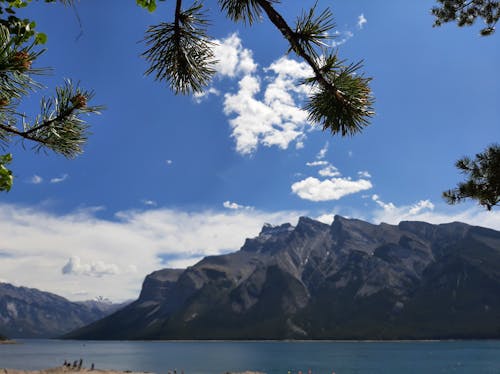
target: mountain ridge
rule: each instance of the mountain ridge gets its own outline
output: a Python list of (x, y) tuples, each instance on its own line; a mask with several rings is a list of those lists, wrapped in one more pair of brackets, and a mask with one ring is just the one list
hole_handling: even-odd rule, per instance
[(500, 291), (500, 232), (458, 222), (435, 225), (423, 222), (402, 221), (397, 225), (377, 224), (336, 216), (331, 226), (302, 216), (295, 227), (288, 224), (273, 226), (265, 225), (257, 237), (246, 239), (239, 251), (224, 255), (207, 257), (187, 269), (163, 269), (146, 276), (139, 299), (116, 313), (68, 334), (66, 338), (99, 339), (424, 339), (477, 337), (500, 337), (500, 302), (497, 296)]
[(72, 302), (56, 294), (22, 286), (18, 287), (8, 283), (0, 282), (0, 331), (7, 336), (15, 338), (45, 338), (58, 336), (102, 318), (122, 307), (128, 303), (114, 304), (104, 299)]

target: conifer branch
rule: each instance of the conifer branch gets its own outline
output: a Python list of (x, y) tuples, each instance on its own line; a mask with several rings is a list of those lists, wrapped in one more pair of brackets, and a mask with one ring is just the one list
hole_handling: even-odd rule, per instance
[[(360, 131), (369, 124), (369, 118), (375, 114), (372, 109), (373, 99), (368, 84), (371, 79), (356, 74), (361, 67), (361, 63), (344, 66), (344, 61), (339, 61), (335, 53), (320, 57), (315, 53), (312, 44), (320, 44), (319, 38), (325, 38), (324, 34), (334, 27), (330, 11), (325, 11), (314, 21), (314, 6), (303, 20), (299, 20), (296, 31), (293, 31), (281, 15), (275, 10), (270, 1), (266, 0), (254, 0), (262, 8), (270, 20), (278, 29), (289, 43), (291, 50), (309, 64), (315, 76), (304, 81), (313, 85), (319, 84), (321, 88), (313, 93), (306, 106), (311, 121), (321, 123), (324, 130), (328, 129), (334, 134), (339, 133), (343, 136), (352, 135)], [(305, 25), (317, 32), (307, 35), (298, 28)], [(323, 55), (327, 52), (323, 50)]]

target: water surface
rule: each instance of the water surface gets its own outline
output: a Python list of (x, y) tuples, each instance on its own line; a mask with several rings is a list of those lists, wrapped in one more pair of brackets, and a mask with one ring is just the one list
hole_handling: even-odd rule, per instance
[(365, 374), (457, 373), (478, 374), (485, 373), (500, 374), (500, 341), (389, 342), (178, 342), (82, 341), (36, 340), (19, 340), (17, 345), (0, 345), (0, 368), (37, 369), (59, 366), (66, 360), (84, 360), (84, 366), (89, 367), (93, 363), (99, 368), (142, 371), (147, 371), (161, 374), (176, 369), (178, 374), (183, 370), (185, 374), (216, 374), (249, 370), (261, 371), (270, 374), (286, 374), (289, 369), (295, 374), (301, 369), (305, 374), (309, 368), (315, 374), (352, 374), (356, 373)]

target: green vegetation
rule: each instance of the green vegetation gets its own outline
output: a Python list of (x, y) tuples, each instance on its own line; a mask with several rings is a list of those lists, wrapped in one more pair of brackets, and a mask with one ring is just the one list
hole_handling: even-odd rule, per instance
[[(16, 110), (27, 95), (40, 91), (43, 87), (34, 80), (34, 76), (47, 73), (48, 69), (33, 68), (33, 64), (44, 51), (39, 47), (47, 41), (47, 35), (35, 31), (36, 24), (34, 20), (18, 18), (17, 13), (19, 9), (27, 7), (32, 0), (0, 0), (0, 147), (5, 150), (14, 139), (28, 140), (36, 144), (32, 147), (35, 152), (50, 150), (69, 158), (73, 158), (82, 153), (82, 147), (88, 137), (88, 124), (81, 118), (83, 114), (99, 113), (102, 107), (89, 105), (94, 92), (85, 90), (68, 80), (55, 89), (55, 94), (41, 99), (39, 113), (30, 118)], [(13, 183), (13, 175), (7, 165), (12, 162), (12, 154), (0, 155), (0, 191), (9, 191)], [(58, 0), (64, 4), (70, 4), (71, 0)], [(57, 0), (45, 0), (46, 3), (53, 3)]]
[(478, 18), (482, 19), (486, 26), (480, 30), (480, 34), (484, 36), (490, 35), (494, 33), (496, 24), (500, 17), (500, 1), (492, 0), (437, 0), (439, 5), (432, 8), (432, 14), (436, 17), (434, 26), (440, 26), (444, 23), (451, 22), (456, 22), (459, 27), (468, 26), (473, 25)]
[(467, 175), (468, 179), (464, 182), (459, 183), (455, 189), (448, 190), (443, 193), (444, 198), (451, 204), (455, 204), (469, 198), (477, 201), (489, 211), (500, 202), (500, 145), (493, 145), (487, 148), (485, 152), (477, 154), (474, 160), (468, 157), (464, 157), (456, 162), (456, 166), (462, 173)]
[[(335, 134), (339, 133), (343, 136), (356, 134), (369, 124), (369, 120), (374, 114), (372, 106), (374, 101), (368, 84), (372, 80), (360, 74), (361, 63), (348, 63), (338, 57), (336, 49), (328, 46), (327, 40), (333, 38), (335, 25), (331, 11), (327, 9), (318, 12), (316, 5), (298, 17), (292, 28), (272, 5), (280, 1), (256, 0), (219, 0), (220, 11), (234, 22), (241, 22), (251, 25), (264, 14), (275, 25), (289, 45), (288, 51), (305, 61), (311, 67), (312, 76), (301, 83), (311, 86), (313, 93), (305, 105), (310, 121), (318, 123)], [(186, 94), (200, 92), (208, 85), (215, 72), (216, 61), (212, 50), (213, 44), (207, 32), (208, 21), (201, 2), (196, 2), (184, 10), (181, 0), (177, 0), (173, 21), (152, 26), (147, 30), (145, 41), (149, 48), (143, 55), (150, 64), (147, 74), (153, 74), (157, 80), (166, 82), (174, 92)], [(157, 8), (155, 1), (142, 0), (137, 3), (151, 11)]]

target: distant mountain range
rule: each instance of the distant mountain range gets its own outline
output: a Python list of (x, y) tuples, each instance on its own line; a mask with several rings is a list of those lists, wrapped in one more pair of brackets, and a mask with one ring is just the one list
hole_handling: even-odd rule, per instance
[(64, 298), (51, 293), (41, 291), (33, 288), (17, 287), (7, 283), (0, 283), (0, 332), (11, 338), (37, 338), (56, 337), (109, 315), (127, 304), (114, 304), (105, 299), (101, 299), (78, 302), (72, 302)]
[(248, 239), (238, 252), (225, 255), (207, 257), (195, 265), (184, 270), (174, 269), (159, 270), (147, 276), (138, 300), (111, 315), (68, 334), (67, 338), (90, 339), (425, 339), (458, 338), (500, 338), (500, 232), (461, 223), (434, 225), (422, 222), (402, 222), (398, 225), (375, 225), (359, 220), (336, 216), (331, 226), (304, 217), (300, 218), (296, 228), (287, 223), (276, 227), (265, 225), (257, 238)]

